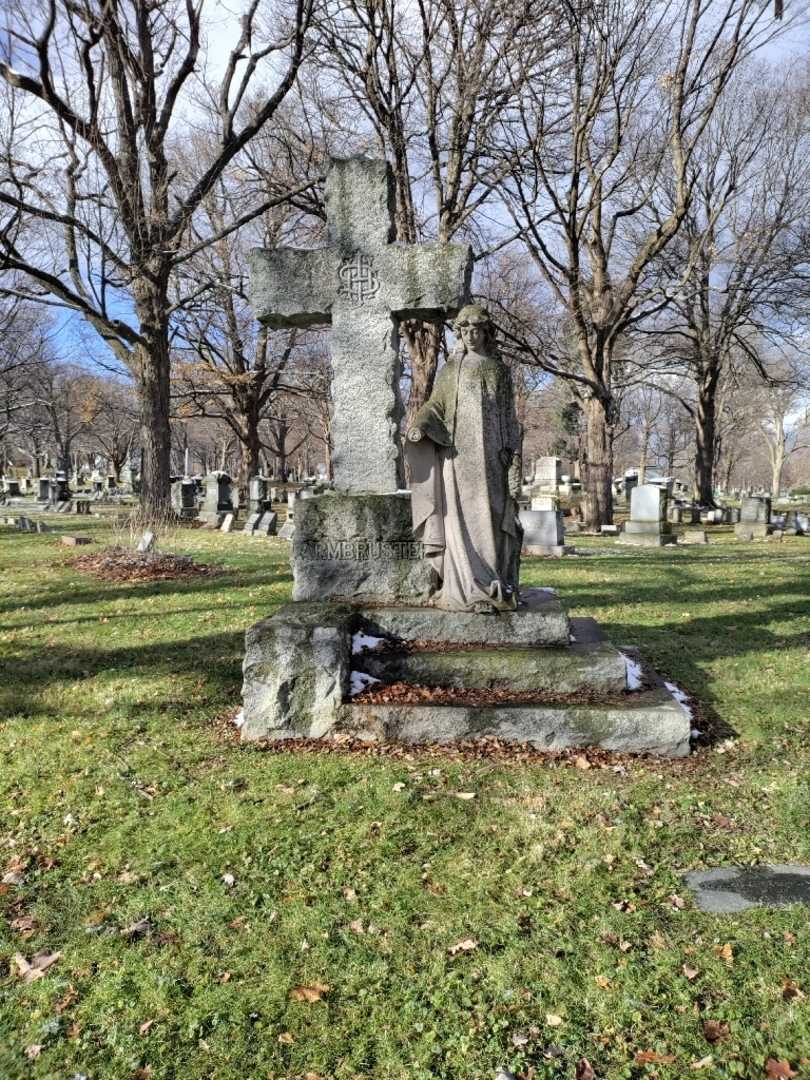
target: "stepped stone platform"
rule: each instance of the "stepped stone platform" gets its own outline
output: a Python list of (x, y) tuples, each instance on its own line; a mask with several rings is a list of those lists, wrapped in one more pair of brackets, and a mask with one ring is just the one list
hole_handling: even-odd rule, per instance
[[(400, 605), (363, 606), (346, 603), (294, 602), (247, 630), (241, 735), (244, 740), (314, 738), (345, 734), (372, 741), (442, 742), (493, 736), (546, 749), (589, 746), (674, 757), (689, 753), (690, 716), (661, 684), (628, 692), (625, 657), (604, 639), (593, 619), (569, 619), (557, 595), (550, 590), (524, 589), (517, 611), (486, 614), (450, 612), (431, 607)], [(399, 691), (411, 687), (439, 689), (442, 704), (409, 704), (392, 694), (390, 702), (351, 696), (364, 686), (378, 691), (395, 682)]]

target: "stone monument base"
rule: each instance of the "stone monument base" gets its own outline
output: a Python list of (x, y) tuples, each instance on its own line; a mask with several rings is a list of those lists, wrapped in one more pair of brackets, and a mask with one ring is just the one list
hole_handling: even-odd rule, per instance
[(630, 520), (625, 523), (624, 530), (617, 539), (617, 543), (630, 545), (659, 547), (676, 543), (677, 538), (668, 522), (663, 520), (655, 522), (637, 521)]
[[(244, 740), (322, 738), (344, 734), (371, 741), (441, 742), (490, 736), (547, 749), (586, 746), (675, 757), (688, 754), (691, 718), (662, 685), (628, 692), (626, 658), (603, 638), (592, 619), (570, 620), (552, 590), (524, 589), (518, 610), (488, 614), (449, 612), (427, 606), (302, 602), (289, 604), (247, 630), (241, 735)], [(395, 698), (384, 704), (352, 699), (361, 688), (394, 684), (441, 690), (442, 704), (405, 704)]]
[(766, 539), (774, 529), (770, 524), (750, 522), (741, 522), (735, 525), (735, 536), (738, 540), (747, 541), (758, 539)]

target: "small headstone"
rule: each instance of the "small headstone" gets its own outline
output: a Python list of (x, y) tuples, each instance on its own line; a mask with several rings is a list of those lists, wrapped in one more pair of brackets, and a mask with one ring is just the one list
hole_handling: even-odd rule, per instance
[(51, 532), (53, 528), (44, 521), (39, 520), (36, 523), (36, 532), (40, 533)]
[(293, 522), (287, 521), (278, 532), (278, 537), (281, 539), (290, 541), (293, 539), (295, 530)]
[(545, 510), (522, 510), (518, 516), (524, 531), (523, 540), (523, 551), (530, 555), (550, 555), (561, 556), (566, 554), (563, 515), (561, 511), (553, 509)]
[(93, 542), (91, 538), (80, 536), (66, 536), (61, 536), (61, 544), (65, 546), (78, 546), (91, 544)]
[(234, 521), (234, 513), (226, 513), (223, 521), (220, 527), (220, 531), (224, 533), (230, 533), (232, 529)]
[(151, 552), (154, 547), (156, 538), (154, 532), (146, 530), (143, 535), (137, 547), (137, 552), (141, 554)]
[(716, 914), (726, 914), (739, 912), (755, 906), (783, 906), (795, 903), (810, 904), (810, 866), (783, 864), (764, 864), (759, 866), (715, 868), (705, 871), (694, 871), (685, 875), (685, 883), (693, 892), (698, 909)]
[(89, 516), (90, 512), (90, 501), (86, 499), (77, 499), (75, 502), (75, 513), (78, 515), (85, 515)]
[(277, 514), (274, 512), (265, 512), (262, 516), (256, 527), (256, 534), (261, 535), (272, 536), (276, 535), (277, 527)]
[(255, 531), (261, 519), (262, 514), (258, 512), (254, 512), (248, 516), (248, 517), (243, 528), (243, 534), (252, 535)]
[(681, 538), (681, 543), (686, 544), (708, 544), (708, 538), (705, 530), (697, 528), (686, 528)]
[(601, 526), (600, 531), (602, 535), (611, 536), (617, 536), (620, 531), (620, 526), (616, 524), (607, 524)]

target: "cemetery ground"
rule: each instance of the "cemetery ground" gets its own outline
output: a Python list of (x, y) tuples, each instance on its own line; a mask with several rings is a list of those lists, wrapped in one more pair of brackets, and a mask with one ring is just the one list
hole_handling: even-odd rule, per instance
[[(0, 1077), (352, 1079), (481, 1079), (505, 1067), (521, 1077), (786, 1077), (810, 1075), (810, 924), (807, 907), (759, 908), (723, 917), (697, 911), (681, 878), (685, 870), (727, 864), (810, 862), (810, 663), (810, 540), (739, 544), (728, 529), (713, 529), (710, 547), (640, 551), (576, 537), (587, 558), (524, 561), (523, 581), (557, 587), (574, 615), (594, 615), (614, 644), (637, 646), (658, 669), (701, 703), (696, 725), (705, 731), (691, 759), (668, 761), (580, 753), (550, 757), (520, 753), (483, 755), (404, 749), (391, 753), (276, 751), (239, 743), (226, 720), (239, 704), (244, 629), (291, 595), (286, 544), (191, 530), (175, 533), (172, 549), (223, 568), (216, 577), (126, 584), (97, 580), (71, 567), (80, 550), (60, 547), (55, 534), (25, 534), (0, 528), (2, 677), (0, 699)], [(102, 521), (81, 525), (100, 547), (114, 538)]]

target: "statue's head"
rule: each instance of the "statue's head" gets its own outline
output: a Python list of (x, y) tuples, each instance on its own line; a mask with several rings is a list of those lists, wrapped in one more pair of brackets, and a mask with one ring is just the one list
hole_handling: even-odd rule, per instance
[(486, 355), (494, 353), (495, 349), (495, 332), (494, 325), (486, 308), (481, 305), (467, 305), (460, 310), (453, 323), (453, 329), (463, 344), (465, 348), (476, 353)]

